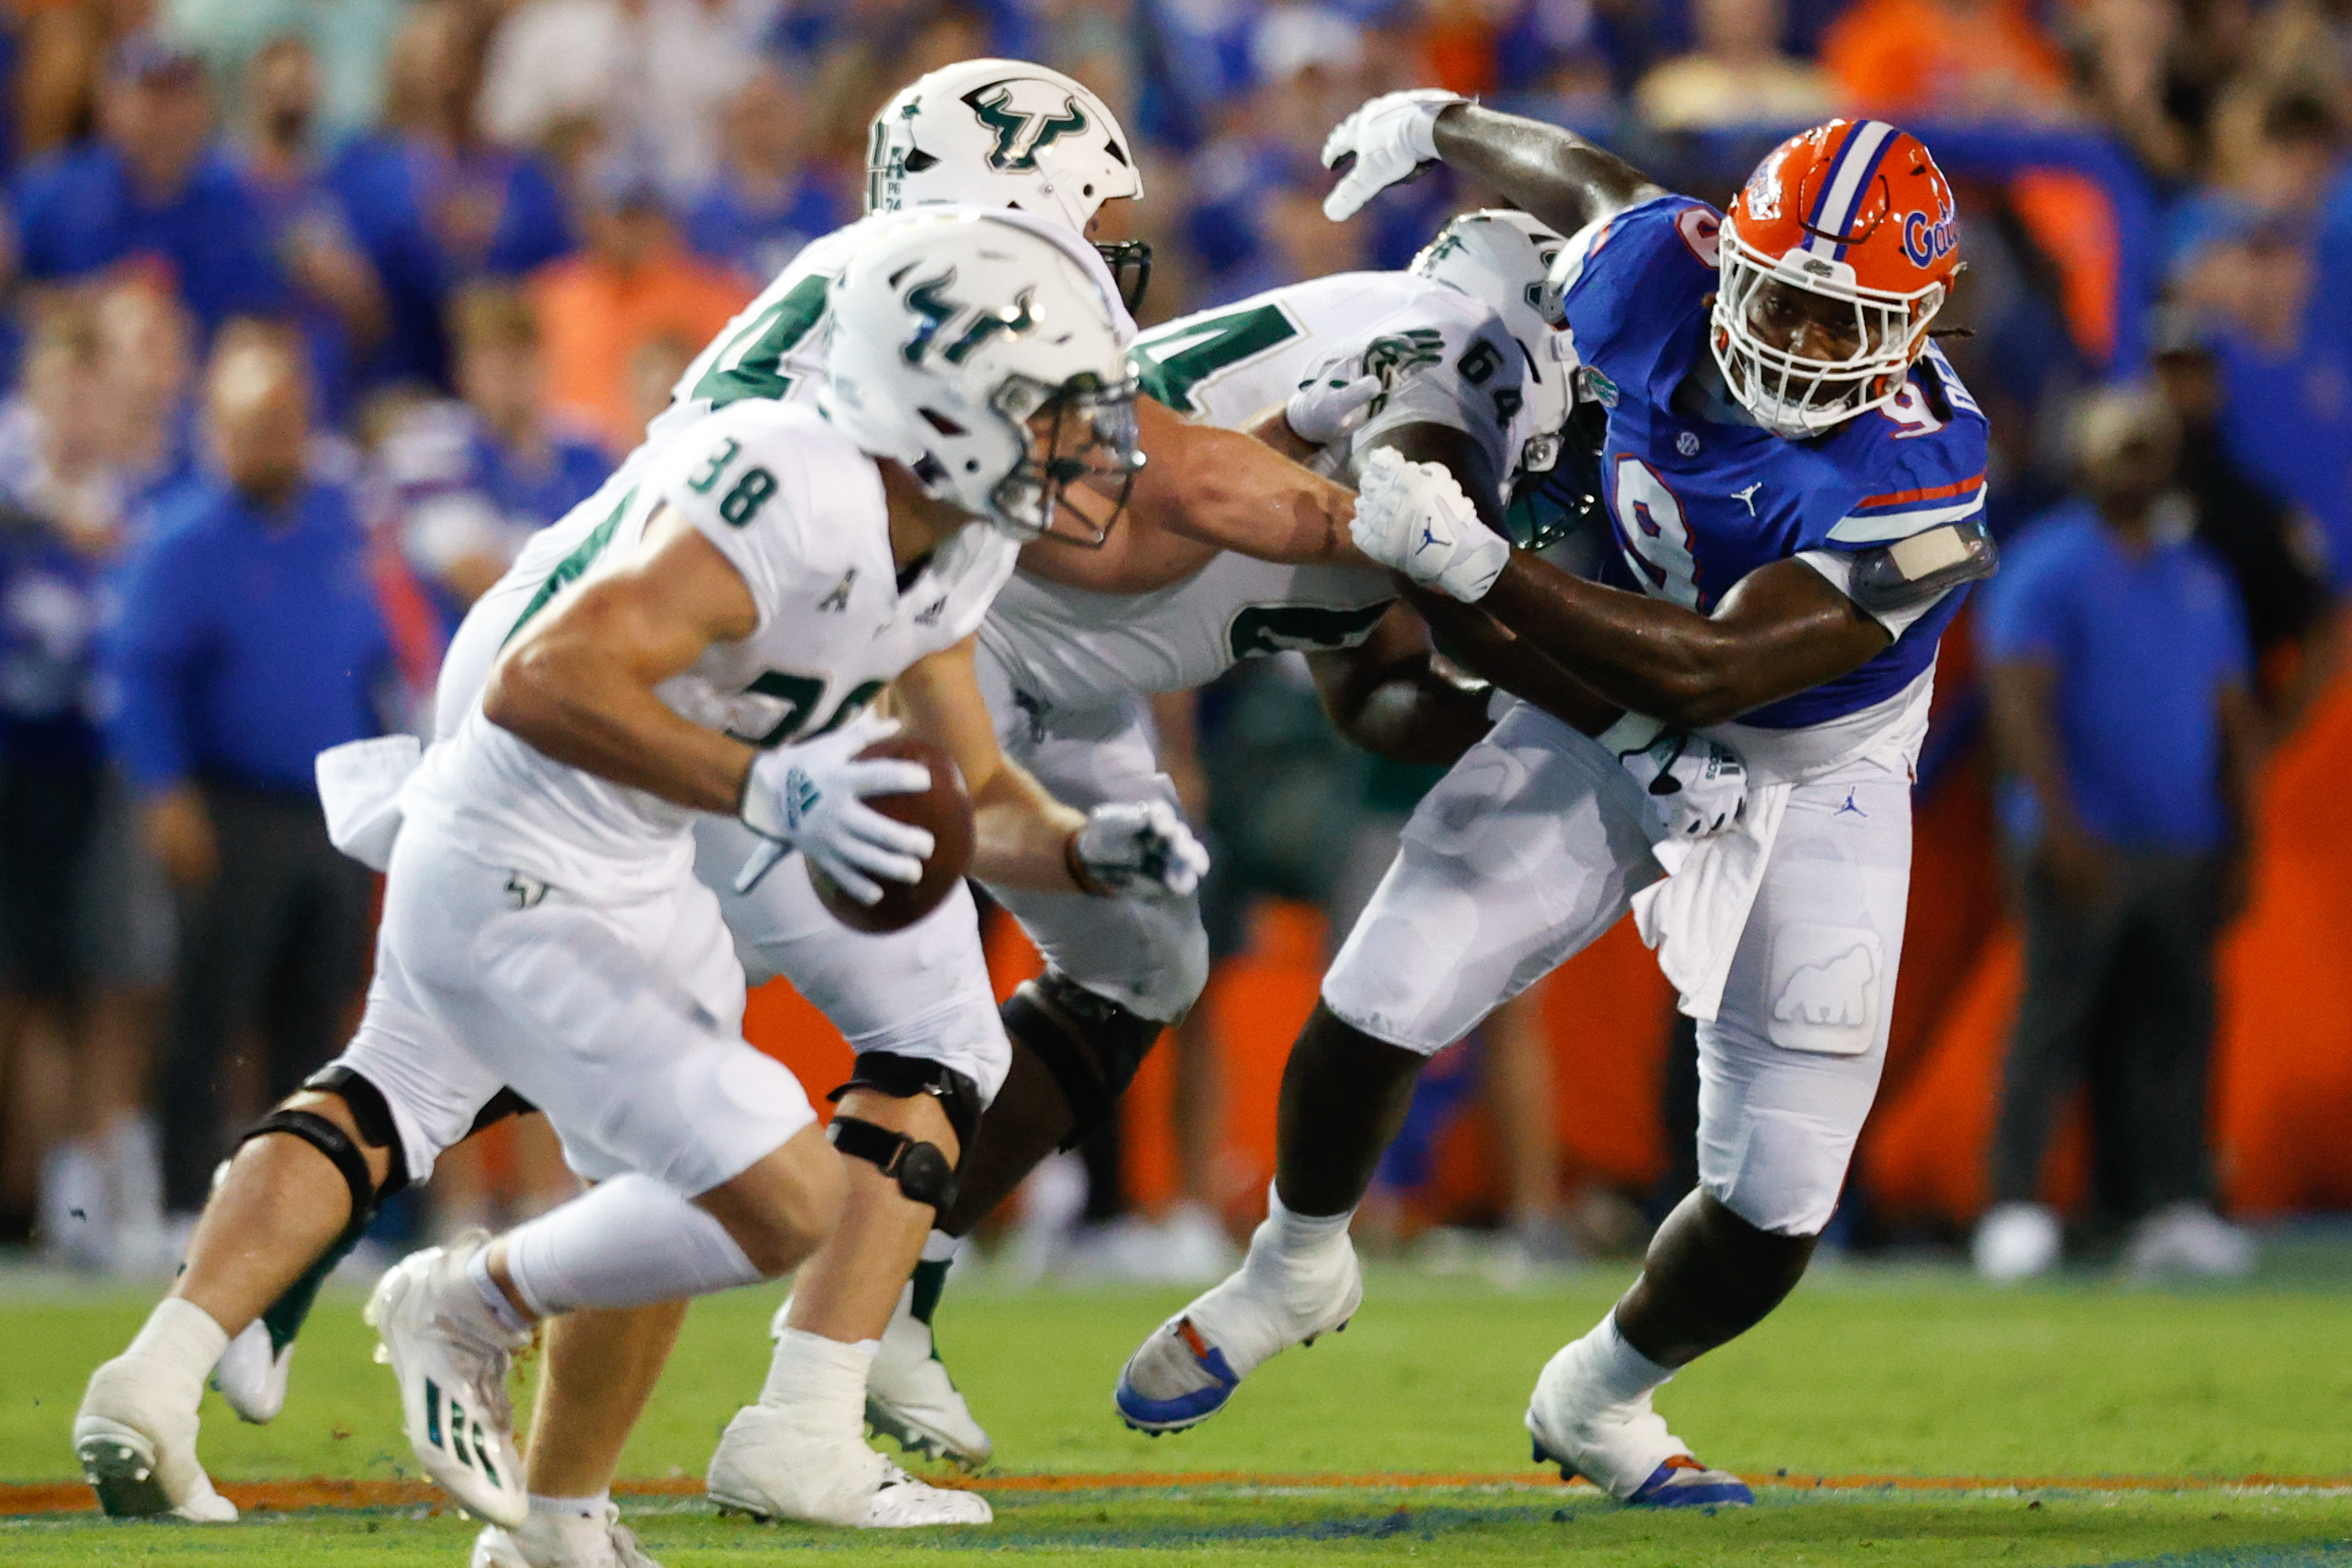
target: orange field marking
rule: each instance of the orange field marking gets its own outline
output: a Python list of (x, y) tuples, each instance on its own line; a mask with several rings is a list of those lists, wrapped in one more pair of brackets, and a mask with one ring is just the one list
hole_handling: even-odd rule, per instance
[[(931, 1478), (938, 1483), (992, 1493), (1046, 1493), (1109, 1490), (1178, 1490), (1210, 1488), (1390, 1490), (1402, 1489), (1549, 1488), (1558, 1485), (1531, 1471), (1503, 1473), (1372, 1472), (1278, 1475), (1210, 1471), (992, 1475), (975, 1479)], [(1801, 1490), (1952, 1492), (2017, 1491), (2159, 1492), (2271, 1488), (2303, 1490), (2352, 1489), (2352, 1477), (2250, 1475), (2237, 1478), (2138, 1476), (1949, 1477), (1772, 1474), (1743, 1478), (1758, 1488)], [(218, 1489), (243, 1511), (278, 1512), (321, 1509), (375, 1509), (447, 1506), (447, 1496), (424, 1480), (310, 1479), (222, 1484)], [(79, 1483), (0, 1484), (0, 1516), (56, 1515), (95, 1511), (94, 1495)], [(620, 1481), (613, 1489), (622, 1496), (689, 1498), (702, 1495), (702, 1483), (694, 1477)]]

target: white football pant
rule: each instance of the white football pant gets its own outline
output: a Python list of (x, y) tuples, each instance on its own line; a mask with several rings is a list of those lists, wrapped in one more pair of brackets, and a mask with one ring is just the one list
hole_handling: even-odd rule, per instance
[[(1911, 839), (1908, 779), (1874, 763), (1853, 763), (1795, 787), (1730, 967), (1717, 1020), (1698, 1024), (1701, 1082), (1698, 1161), (1701, 1187), (1760, 1230), (1813, 1235), (1828, 1224), (1883, 1065), (1907, 900)], [(1650, 847), (1658, 829), (1640, 788), (1604, 747), (1532, 707), (1519, 704), (1424, 797), (1404, 831), (1398, 856), (1326, 975), (1321, 998), (1342, 1021), (1388, 1044), (1430, 1055), (1465, 1035), (1490, 1012), (1596, 940), (1629, 910), (1631, 897), (1662, 874)]]

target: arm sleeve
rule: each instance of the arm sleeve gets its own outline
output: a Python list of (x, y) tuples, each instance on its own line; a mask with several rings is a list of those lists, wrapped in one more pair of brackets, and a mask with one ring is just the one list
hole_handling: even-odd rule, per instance
[(180, 547), (183, 537), (168, 535), (156, 541), (130, 564), (121, 586), (121, 610), (110, 633), (102, 642), (101, 656), (112, 695), (105, 727), (110, 751), (142, 794), (159, 793), (185, 782), (194, 769), (194, 746), (187, 724), (186, 680), (201, 634), (201, 605), (210, 598), (192, 552)]

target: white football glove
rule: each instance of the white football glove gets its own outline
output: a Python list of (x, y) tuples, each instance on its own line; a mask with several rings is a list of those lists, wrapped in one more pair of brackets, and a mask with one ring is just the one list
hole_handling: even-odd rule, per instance
[(1671, 834), (1677, 838), (1705, 837), (1723, 831), (1738, 821), (1744, 810), (1748, 784), (1744, 764), (1734, 752), (1708, 739), (1630, 712), (1599, 737), (1642, 787)]
[(1381, 447), (1370, 453), (1360, 466), (1358, 497), (1349, 531), (1358, 549), (1370, 559), (1461, 602), (1472, 603), (1486, 595), (1509, 560), (1510, 545), (1483, 521), (1452, 474), (1440, 464), (1408, 462), (1392, 448)]
[(746, 894), (783, 856), (797, 848), (859, 903), (872, 905), (884, 892), (874, 878), (911, 884), (919, 881), (936, 844), (930, 831), (889, 818), (863, 802), (866, 795), (921, 793), (931, 786), (927, 766), (903, 758), (856, 760), (856, 752), (899, 731), (899, 721), (867, 716), (808, 742), (764, 752), (752, 765), (740, 815), (746, 826), (770, 841), (754, 853), (735, 879), (736, 891)]
[(1320, 159), (1328, 169), (1352, 156), (1355, 162), (1324, 200), (1323, 209), (1328, 219), (1339, 223), (1353, 216), (1378, 192), (1410, 176), (1423, 163), (1438, 161), (1433, 132), (1437, 115), (1447, 107), (1471, 100), (1445, 89), (1415, 89), (1390, 93), (1372, 99), (1352, 112), (1328, 136)]
[(1141, 899), (1180, 898), (1194, 893), (1210, 863), (1207, 852), (1175, 809), (1161, 800), (1104, 803), (1090, 810), (1086, 825), (1071, 837), (1068, 853), (1075, 878), (1086, 890), (1108, 896)]
[(1370, 405), (1384, 392), (1384, 384), (1378, 375), (1367, 374), (1348, 378), (1346, 373), (1354, 366), (1351, 355), (1329, 365), (1330, 374), (1313, 372), (1286, 403), (1286, 421), (1295, 437), (1313, 446), (1327, 447), (1345, 438), (1366, 422)]

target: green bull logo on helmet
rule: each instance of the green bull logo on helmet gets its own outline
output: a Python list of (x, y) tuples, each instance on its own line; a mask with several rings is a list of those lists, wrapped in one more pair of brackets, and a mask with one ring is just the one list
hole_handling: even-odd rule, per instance
[[(1061, 138), (1086, 131), (1090, 121), (1073, 97), (1039, 81), (999, 81), (963, 95), (962, 100), (996, 138), (987, 159), (992, 168), (1010, 173), (1034, 170), (1038, 153)], [(1034, 100), (1026, 106), (1020, 100), (1024, 98)]]

